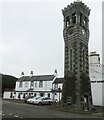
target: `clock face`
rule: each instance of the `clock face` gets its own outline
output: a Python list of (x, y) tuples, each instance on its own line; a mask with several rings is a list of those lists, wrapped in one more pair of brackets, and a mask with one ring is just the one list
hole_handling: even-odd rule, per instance
[(71, 35), (74, 33), (74, 29), (72, 28), (71, 27), (68, 31), (68, 34)]

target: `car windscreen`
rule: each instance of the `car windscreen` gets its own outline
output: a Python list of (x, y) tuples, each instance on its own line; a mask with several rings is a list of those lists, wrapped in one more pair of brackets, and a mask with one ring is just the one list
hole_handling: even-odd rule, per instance
[(34, 99), (39, 99), (41, 97), (38, 97)]

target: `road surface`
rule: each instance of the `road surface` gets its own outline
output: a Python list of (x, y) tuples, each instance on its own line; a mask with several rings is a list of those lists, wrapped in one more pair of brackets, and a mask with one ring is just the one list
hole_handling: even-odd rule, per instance
[[(92, 116), (79, 114), (66, 112), (56, 110), (52, 110), (48, 108), (45, 106), (32, 105), (24, 103), (17, 103), (5, 101), (3, 101), (2, 104), (2, 115), (3, 119), (8, 118), (21, 118), (19, 119), (28, 118), (95, 118), (97, 117)], [(99, 118), (96, 119), (98, 120), (102, 120)]]

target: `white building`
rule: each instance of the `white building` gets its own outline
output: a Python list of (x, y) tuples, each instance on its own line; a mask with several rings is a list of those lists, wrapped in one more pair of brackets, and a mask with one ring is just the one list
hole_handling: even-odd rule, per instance
[(52, 97), (50, 98), (54, 97), (52, 95), (52, 91), (51, 93), (52, 89), (52, 84), (56, 78), (56, 76), (54, 75), (40, 75), (38, 76), (24, 76), (19, 79), (16, 81), (15, 90), (13, 91), (5, 91), (4, 94), (4, 100), (5, 98), (8, 99), (23, 99), (27, 96), (41, 96)]
[(53, 99), (59, 101), (61, 100), (62, 94), (62, 87), (64, 79), (65, 78), (56, 78), (53, 83), (52, 86)]
[(95, 52), (91, 52), (89, 56), (89, 69), (91, 84), (92, 93), (93, 99), (93, 104), (95, 105), (104, 106), (104, 94), (103, 90), (104, 84), (104, 74), (102, 70), (104, 69), (104, 67), (100, 62), (100, 55)]

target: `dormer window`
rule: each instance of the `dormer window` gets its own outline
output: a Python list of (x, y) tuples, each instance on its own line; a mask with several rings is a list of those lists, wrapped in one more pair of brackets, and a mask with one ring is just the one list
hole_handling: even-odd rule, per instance
[(19, 87), (23, 87), (23, 82), (21, 81), (20, 80)]

